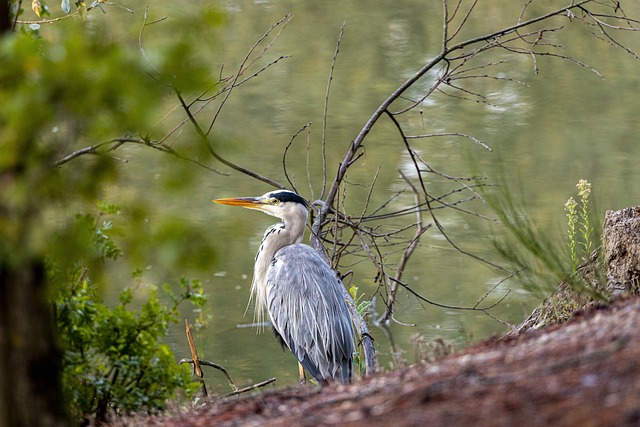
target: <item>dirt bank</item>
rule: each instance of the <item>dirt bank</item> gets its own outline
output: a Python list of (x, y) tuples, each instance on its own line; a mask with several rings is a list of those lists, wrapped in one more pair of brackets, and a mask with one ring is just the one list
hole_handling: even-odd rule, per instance
[(506, 339), (485, 341), (434, 364), (413, 367), (390, 373), (375, 376), (348, 386), (336, 385), (319, 389), (311, 387), (266, 392), (216, 403), (198, 411), (170, 417), (139, 418), (135, 420), (120, 421), (120, 425), (175, 426), (274, 426), (323, 425), (411, 426), (415, 425), (450, 426), (462, 425), (485, 426), (636, 426), (640, 425), (640, 298), (620, 300), (611, 306), (599, 306), (577, 314), (568, 322)]

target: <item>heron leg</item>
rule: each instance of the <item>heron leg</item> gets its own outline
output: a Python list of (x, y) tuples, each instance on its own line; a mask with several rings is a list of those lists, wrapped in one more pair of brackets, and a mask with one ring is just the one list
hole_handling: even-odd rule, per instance
[(302, 384), (306, 384), (306, 378), (305, 371), (301, 363), (299, 362), (298, 361), (299, 373), (299, 383)]

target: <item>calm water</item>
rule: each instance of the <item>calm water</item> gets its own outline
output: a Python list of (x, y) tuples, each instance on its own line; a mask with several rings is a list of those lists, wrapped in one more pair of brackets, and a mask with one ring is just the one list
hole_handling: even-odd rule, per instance
[[(283, 183), (282, 151), (297, 131), (312, 121), (309, 141), (312, 147), (310, 182), (307, 177), (306, 133), (297, 139), (290, 153), (290, 173), (305, 197), (320, 193), (322, 165), (317, 161), (327, 80), (340, 29), (346, 24), (333, 77), (326, 133), (330, 174), (336, 167), (348, 145), (383, 99), (436, 52), (439, 46), (440, 2), (400, 0), (380, 3), (304, 1), (227, 1), (215, 2), (225, 19), (220, 27), (172, 26), (171, 19), (148, 30), (149, 51), (169, 33), (192, 31), (199, 54), (208, 59), (215, 77), (223, 63), (229, 73), (237, 67), (255, 41), (271, 26), (289, 12), (293, 17), (252, 69), (257, 70), (282, 55), (288, 56), (233, 93), (214, 127), (215, 147), (227, 158)], [(540, 226), (562, 239), (565, 201), (575, 193), (575, 184), (581, 177), (590, 180), (602, 211), (640, 204), (640, 167), (638, 76), (640, 63), (621, 51), (589, 37), (582, 28), (562, 20), (569, 28), (564, 36), (555, 36), (575, 57), (596, 67), (605, 78), (567, 61), (538, 59), (539, 74), (535, 74), (530, 57), (492, 57), (510, 61), (491, 71), (519, 82), (485, 79), (469, 83), (469, 88), (487, 94), (488, 103), (465, 102), (452, 97), (436, 96), (424, 104), (422, 114), (408, 115), (406, 123), (414, 133), (459, 132), (477, 136), (493, 149), (491, 153), (467, 140), (431, 139), (414, 145), (435, 169), (451, 175), (468, 176), (467, 157), (472, 155), (490, 178), (497, 178), (496, 159), (501, 157), (506, 174)], [(226, 176), (200, 170), (188, 175), (188, 191), (172, 191), (181, 175), (166, 167), (177, 160), (132, 147), (121, 183), (109, 189), (105, 196), (118, 205), (136, 199), (150, 207), (144, 226), (157, 232), (168, 219), (195, 227), (200, 233), (184, 238), (176, 255), (174, 247), (149, 248), (140, 263), (146, 265), (148, 283), (177, 283), (180, 276), (201, 278), (210, 300), (202, 313), (186, 313), (190, 319), (203, 318), (207, 324), (195, 334), (202, 357), (224, 365), (239, 384), (277, 376), (280, 386), (298, 381), (295, 360), (281, 350), (269, 332), (257, 335), (255, 329), (236, 327), (252, 321), (251, 311), (245, 316), (255, 252), (263, 232), (274, 220), (258, 213), (211, 204), (212, 198), (263, 194), (271, 188), (236, 172)], [(455, 251), (437, 232), (427, 232), (403, 277), (414, 289), (433, 301), (452, 305), (473, 305), (501, 278), (500, 273)], [(506, 331), (506, 326), (485, 315), (435, 308), (401, 292), (396, 312), (397, 319), (414, 327), (392, 324), (391, 332), (401, 358), (414, 361), (411, 336), (442, 337), (458, 346)], [(367, 152), (348, 177), (353, 184), (369, 185), (380, 166), (373, 205), (383, 202), (402, 184), (397, 171), (406, 170), (408, 160), (393, 129), (384, 120), (367, 142)], [(490, 238), (501, 231), (464, 214), (442, 213), (440, 219), (462, 248), (490, 258)], [(468, 22), (468, 37), (516, 22), (519, 12), (518, 2), (504, 1), (487, 4)], [(507, 282), (488, 298), (492, 302), (511, 289), (509, 297), (491, 313), (506, 322), (517, 324), (540, 299)], [(150, 8), (152, 16), (198, 17), (209, 2), (156, 2)], [(372, 265), (362, 262), (353, 266), (353, 280), (368, 299), (376, 290)], [(390, 341), (383, 331), (373, 328), (382, 369), (391, 366)], [(130, 3), (136, 14), (119, 22), (123, 34), (137, 34), (143, 7)], [(189, 356), (181, 324), (170, 337), (178, 357)], [(173, 138), (177, 148), (196, 142), (188, 127)], [(349, 206), (356, 215), (365, 191), (353, 186)], [(210, 384), (226, 382), (213, 371), (207, 374)], [(181, 271), (166, 268), (178, 258), (183, 259)], [(113, 275), (126, 284), (128, 271), (114, 271)], [(180, 117), (177, 112), (162, 121), (166, 126)], [(466, 205), (469, 210), (484, 210), (481, 203)], [(208, 262), (190, 262), (191, 258), (207, 257)], [(208, 163), (228, 173), (221, 164)], [(640, 38), (631, 43), (640, 49)], [(167, 110), (176, 102), (168, 99)]]

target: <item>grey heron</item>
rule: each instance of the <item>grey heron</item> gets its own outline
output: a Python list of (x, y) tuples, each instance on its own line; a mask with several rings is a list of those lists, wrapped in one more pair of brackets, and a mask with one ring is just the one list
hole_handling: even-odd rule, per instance
[(325, 259), (309, 246), (301, 243), (308, 214), (308, 203), (296, 193), (286, 190), (276, 190), (257, 197), (227, 198), (212, 200), (217, 203), (254, 209), (278, 218), (282, 221), (267, 228), (255, 258), (254, 273), (251, 290), (251, 298), (255, 303), (255, 321), (263, 322), (265, 308), (269, 315), (276, 336), (294, 355), (307, 372), (320, 383), (339, 378), (345, 383), (351, 381), (352, 369), (352, 355), (355, 350), (353, 327), (348, 307), (343, 294), (341, 281)]

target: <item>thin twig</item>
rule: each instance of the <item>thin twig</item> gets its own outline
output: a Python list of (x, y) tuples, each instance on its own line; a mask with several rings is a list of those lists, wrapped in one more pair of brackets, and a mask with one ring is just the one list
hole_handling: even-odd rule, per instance
[[(200, 359), (199, 362), (201, 366), (207, 366), (212, 367), (222, 372), (225, 376), (230, 386), (235, 390), (238, 388), (226, 369), (222, 366), (218, 364), (206, 360)], [(194, 362), (193, 359), (184, 358), (179, 361), (180, 364), (188, 363), (193, 365)]]
[(464, 26), (467, 22), (476, 5), (477, 5), (477, 0), (474, 0), (467, 10), (467, 12), (458, 25), (458, 27), (448, 39), (447, 42), (449, 42), (453, 40), (460, 32)]
[[(387, 302), (387, 308), (384, 314), (378, 321), (379, 323), (383, 323), (393, 318), (395, 298), (398, 289), (397, 282), (401, 280), (403, 274), (406, 266), (411, 256), (415, 250), (422, 235), (429, 227), (424, 227), (421, 211), (417, 210), (416, 212), (415, 233), (412, 239), (403, 252), (396, 268), (396, 273), (393, 281), (392, 281)], [(414, 204), (417, 205), (420, 203), (420, 196), (418, 191), (404, 174), (400, 173), (406, 184), (410, 187), (414, 194)]]
[(149, 14), (149, 9), (150, 5), (147, 4), (144, 12), (143, 19), (143, 23), (140, 29), (138, 37), (138, 48), (141, 54), (144, 59), (151, 67), (158, 77), (160, 76), (160, 72), (147, 56), (144, 47), (143, 38), (143, 34), (146, 27), (153, 24), (166, 20), (168, 17), (164, 16), (151, 22), (148, 22)]
[(396, 127), (404, 143), (406, 151), (410, 157), (413, 165), (418, 174), (418, 181), (420, 184), (422, 193), (425, 197), (426, 203), (434, 223), (442, 235), (452, 247), (461, 253), (486, 264), (499, 269), (504, 270), (504, 268), (490, 261), (463, 249), (453, 241), (435, 215), (431, 207), (431, 203), (429, 199), (429, 193), (427, 190), (426, 185), (422, 177), (417, 161), (418, 157), (415, 152), (411, 148), (404, 134), (401, 126), (394, 116), (388, 113), (387, 114)]
[(186, 336), (187, 336), (188, 342), (192, 356), (192, 363), (194, 370), (194, 372), (198, 378), (203, 379), (203, 373), (201, 369), (199, 359), (191, 331), (187, 318), (185, 320)]
[[(486, 306), (482, 307), (474, 306), (460, 306), (444, 304), (431, 300), (427, 298), (415, 291), (407, 284), (400, 281), (395, 282), (404, 288), (409, 292), (419, 299), (431, 305), (442, 308), (446, 309), (466, 311), (475, 311), (486, 312), (496, 307), (510, 294), (510, 290), (507, 290), (507, 292), (495, 302)], [(391, 280), (395, 280), (392, 277)]]
[(291, 18), (291, 14), (287, 14), (270, 27), (253, 45), (246, 54), (237, 71), (233, 79), (229, 89), (220, 103), (211, 120), (208, 128), (204, 135), (208, 136), (210, 133), (219, 115), (230, 96), (234, 87), (235, 87), (236, 83), (245, 70), (245, 66), (249, 60), (250, 57), (255, 50), (266, 37), (277, 27), (281, 24), (286, 23)]
[(286, 187), (279, 183), (259, 174), (225, 159), (216, 152), (208, 141), (208, 137), (192, 114), (188, 106), (179, 91), (175, 91), (176, 94), (184, 110), (195, 129), (201, 141), (210, 154), (217, 160), (232, 169), (266, 183), (277, 188), (284, 189)]
[[(12, 30), (15, 31), (18, 20), (19, 13), (16, 12), (14, 15), (14, 20), (12, 26)], [(17, 4), (16, 11), (20, 11), (22, 6), (22, 0), (19, 0)], [(10, 6), (15, 4), (14, 3), (9, 3), (11, 4), (7, 7), (12, 7)]]
[(276, 381), (276, 378), (270, 378), (270, 379), (248, 386), (220, 396), (220, 398), (224, 398), (234, 396), (254, 390), (258, 388), (263, 387)]
[(328, 79), (326, 87), (323, 113), (321, 145), (322, 159), (322, 187), (320, 197), (322, 200), (326, 191), (327, 179), (327, 170), (326, 147), (326, 132), (328, 116), (328, 110), (329, 98), (333, 76), (338, 55), (340, 50), (340, 46), (346, 24), (346, 20), (342, 25), (340, 31), (336, 44), (335, 52), (333, 56)]
[(185, 319), (186, 334), (192, 357), (191, 362), (193, 369), (194, 374), (197, 376), (201, 385), (202, 394), (206, 397), (208, 394), (207, 390), (206, 385), (203, 379), (204, 375), (201, 368), (200, 363), (195, 344), (188, 321), (189, 320)]
[(406, 138), (409, 139), (417, 139), (437, 137), (448, 137), (452, 136), (465, 138), (470, 140), (481, 146), (489, 151), (493, 150), (488, 146), (481, 140), (473, 136), (462, 133), (456, 132), (441, 132), (437, 133), (418, 135), (407, 135)]
[(285, 176), (285, 178), (290, 185), (292, 190), (296, 188), (288, 172), (286, 161), (286, 157), (289, 150), (293, 144), (298, 135), (310, 127), (311, 123), (308, 123), (298, 130), (291, 138), (289, 142), (285, 147), (282, 157), (282, 165)]

